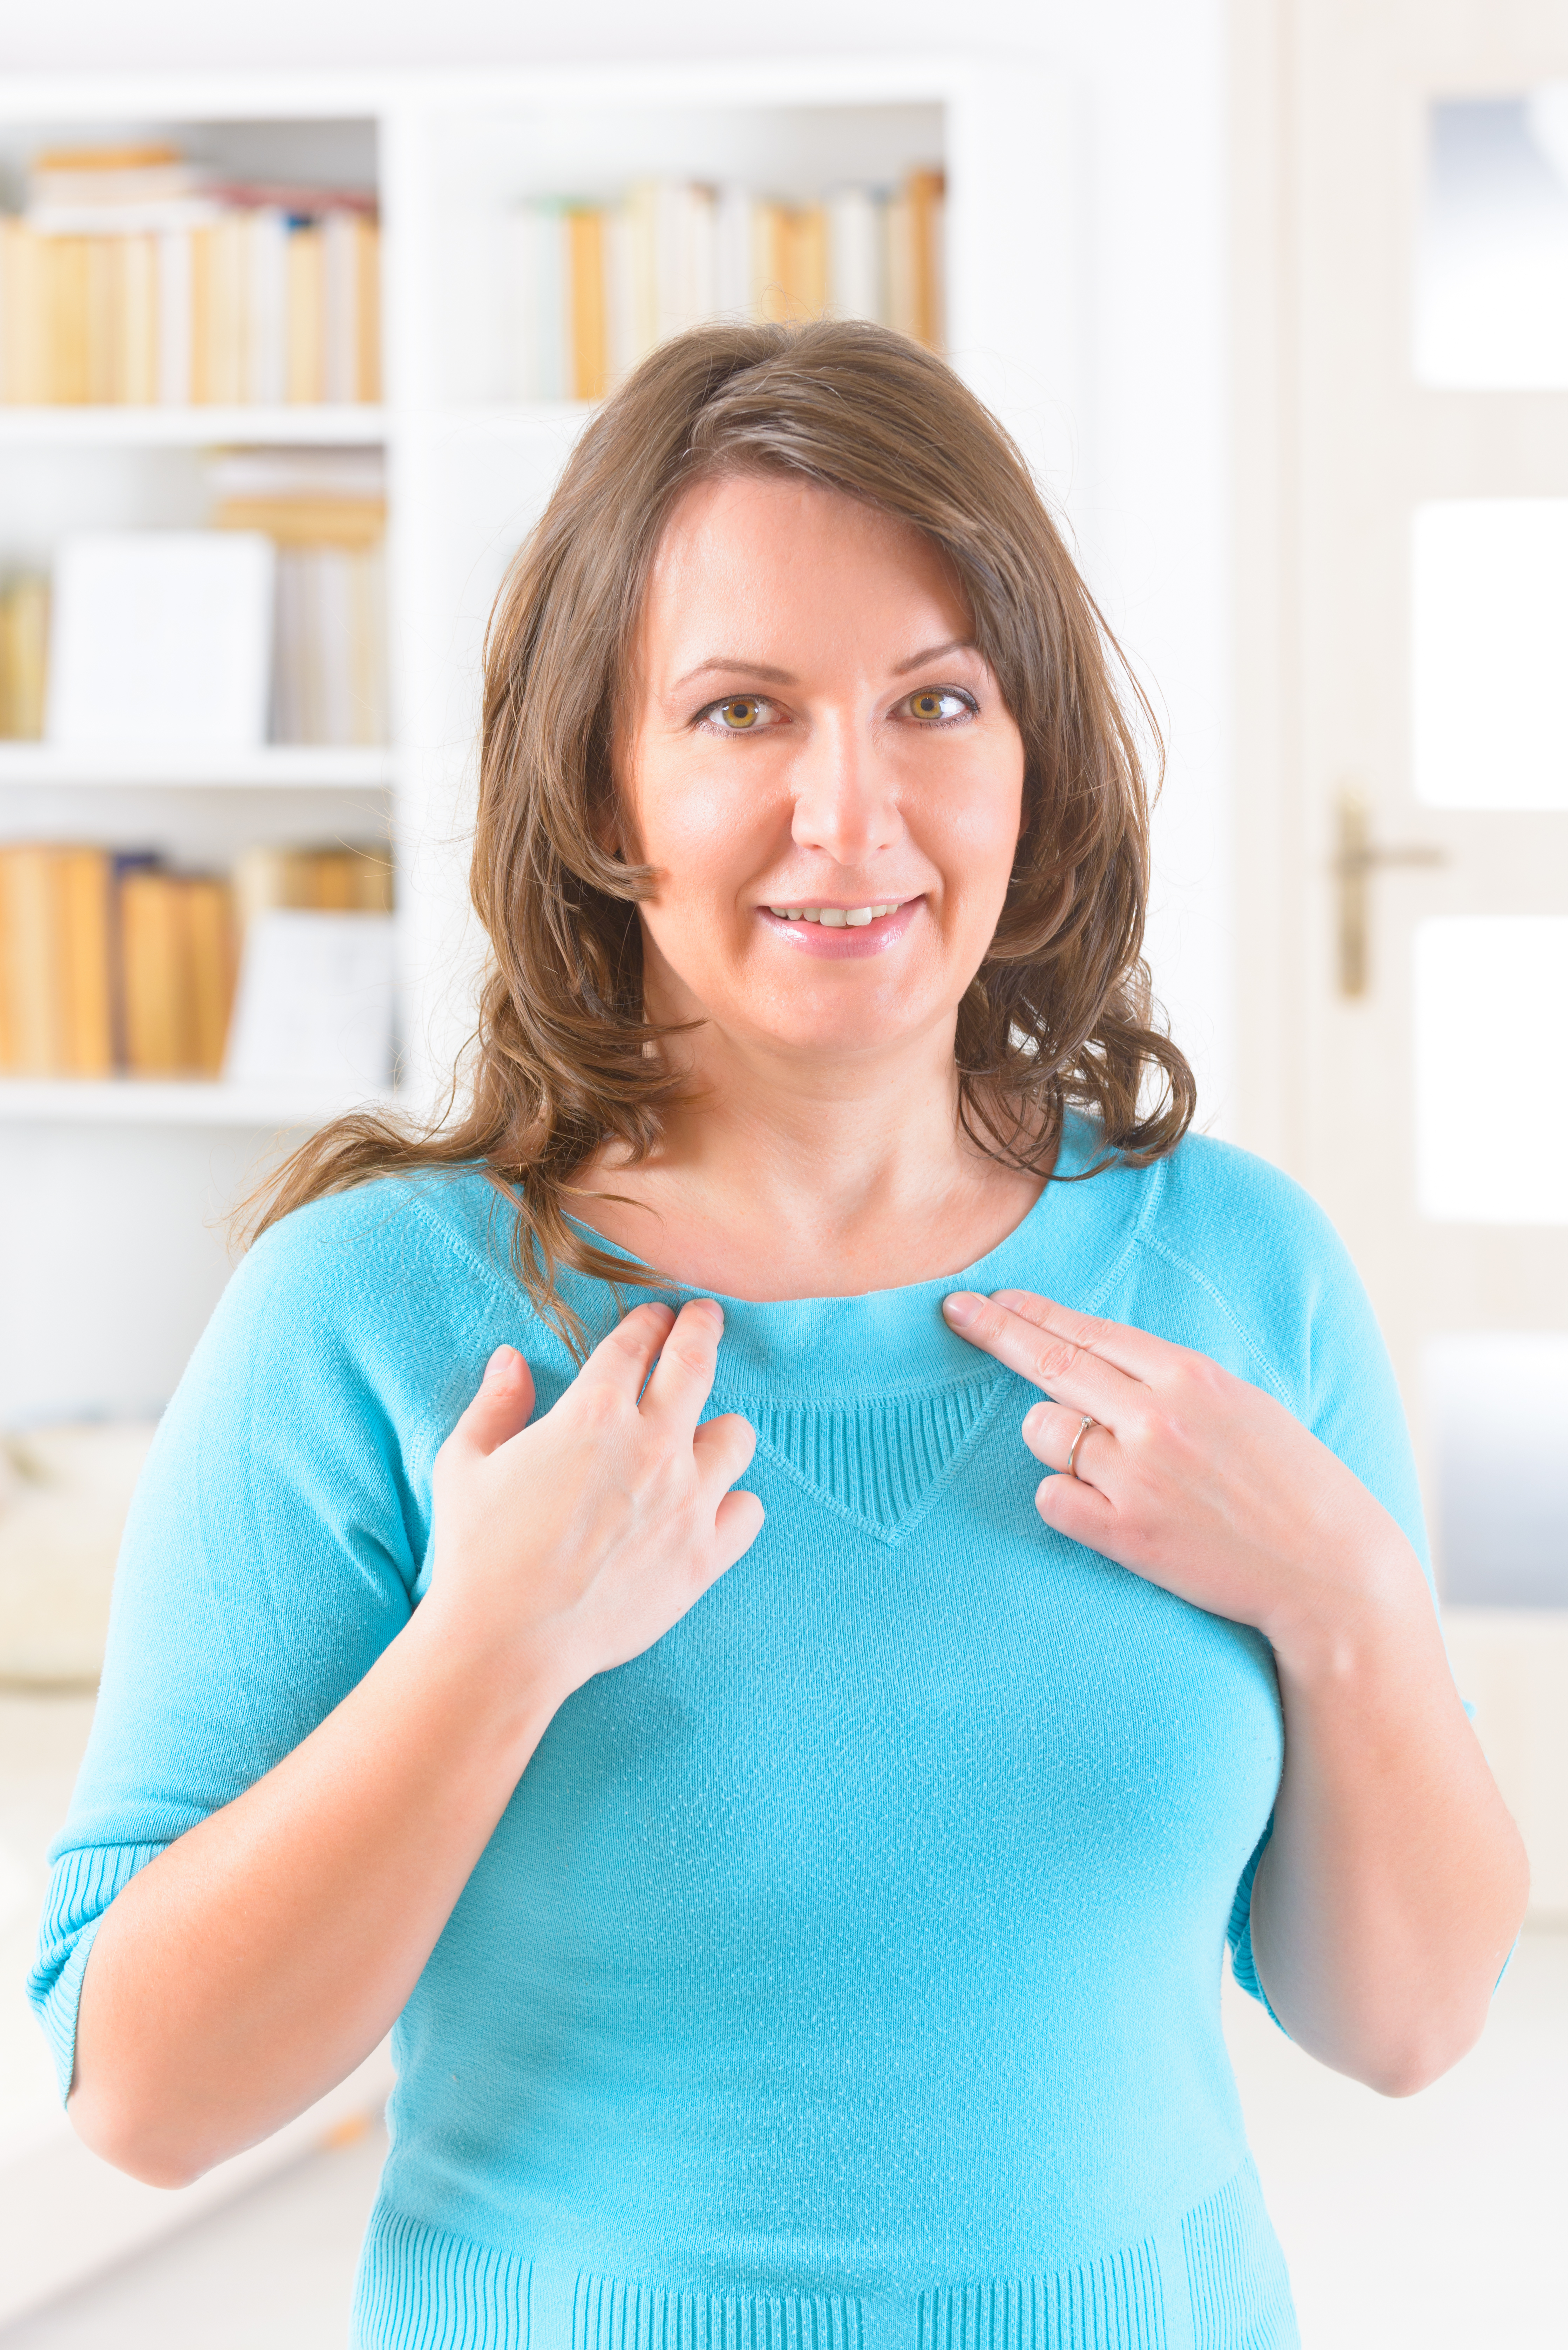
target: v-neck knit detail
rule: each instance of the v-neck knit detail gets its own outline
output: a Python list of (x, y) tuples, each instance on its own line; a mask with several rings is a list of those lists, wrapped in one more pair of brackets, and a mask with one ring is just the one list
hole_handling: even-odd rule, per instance
[[(397, 2024), (390, 2151), (361, 2265), (355, 2341), (368, 2350), (1283, 2350), (1296, 2340), (1287, 2282), (1252, 2169), (1219, 2020), (1221, 1950), (1254, 1993), (1247, 1904), (1282, 1766), (1282, 1718), (1268, 1644), (1069, 1543), (1042, 1524), (1019, 1422), (1034, 1391), (947, 1329), (940, 1300), (953, 1287), (1033, 1289), (1198, 1347), (1282, 1397), (1420, 1539), (1419, 1509), (1396, 1392), (1366, 1300), (1331, 1231), (1294, 1186), (1241, 1153), (1191, 1139), (1162, 1164), (1051, 1182), (1013, 1233), (958, 1275), (858, 1297), (728, 1302), (711, 1411), (742, 1410), (759, 1434), (746, 1478), (767, 1513), (754, 1545), (652, 1649), (580, 1688), (555, 1715)], [(296, 1212), (267, 1233), (237, 1272), (161, 1425), (128, 1527), (94, 1736), (57, 1859), (32, 1990), (68, 2085), (82, 1971), (109, 1901), (164, 1846), (269, 1770), (344, 1697), (408, 1620), (430, 1575), (431, 1465), (498, 1342), (522, 1348), (547, 1412), (576, 1376), (567, 1348), (531, 1309), (511, 1270), (506, 1207), (478, 1170), (375, 1183)], [(570, 1274), (562, 1291), (595, 1336), (650, 1284), (629, 1265), (623, 1293)], [(1092, 1164), (1096, 1136), (1074, 1126), (1060, 1173)]]

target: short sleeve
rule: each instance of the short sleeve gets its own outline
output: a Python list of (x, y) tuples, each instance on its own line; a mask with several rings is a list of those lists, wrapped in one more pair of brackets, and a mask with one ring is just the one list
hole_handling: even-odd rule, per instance
[(465, 1364), (444, 1347), (431, 1388), (431, 1329), (452, 1291), (450, 1269), (433, 1263), (419, 1216), (379, 1186), (297, 1212), (265, 1235), (237, 1269), (161, 1421), (128, 1518), (117, 1574), (99, 1704), (67, 1821), (52, 1851), (53, 1872), (29, 1992), (53, 2049), (63, 2095), (69, 2094), (80, 1986), (94, 1937), (115, 1894), (169, 1844), (260, 1778), (333, 1711), (410, 1617), (427, 1542), (430, 1469), (435, 1448), (463, 1405)]
[[(1414, 1455), (1393, 1367), (1366, 1292), (1343, 1243), (1327, 1217), (1291, 1179), (1247, 1154), (1206, 1140), (1198, 1167), (1181, 1172), (1174, 1188), (1205, 1232), (1202, 1262), (1188, 1253), (1188, 1270), (1220, 1298), (1248, 1343), (1257, 1383), (1268, 1387), (1321, 1441), (1347, 1465), (1399, 1524), (1412, 1544), (1436, 1605), (1428, 1543)], [(1270, 1818), (1238, 1884), (1227, 1935), (1236, 1982), (1268, 2008), (1251, 1941), (1251, 1899), (1256, 1875), (1273, 1828)]]

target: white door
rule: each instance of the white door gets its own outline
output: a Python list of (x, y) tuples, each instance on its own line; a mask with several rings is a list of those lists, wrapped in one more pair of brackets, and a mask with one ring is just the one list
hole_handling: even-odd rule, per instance
[[(1273, 56), (1254, 44), (1255, 91), (1274, 100), (1272, 260), (1282, 295), (1272, 320), (1243, 322), (1242, 395), (1272, 394), (1277, 778), (1274, 988), (1278, 1054), (1272, 1144), (1334, 1216), (1366, 1280), (1392, 1350), (1417, 1440), (1446, 1598), (1467, 1608), (1531, 1612), (1472, 1619), (1499, 1679), (1483, 1727), (1534, 1848), (1538, 1903), (1568, 1908), (1567, 1689), (1524, 1687), (1544, 1656), (1567, 1659), (1568, 1490), (1568, 6), (1561, 0), (1298, 0), (1274, 16)], [(1542, 1716), (1504, 1767), (1508, 1711)]]

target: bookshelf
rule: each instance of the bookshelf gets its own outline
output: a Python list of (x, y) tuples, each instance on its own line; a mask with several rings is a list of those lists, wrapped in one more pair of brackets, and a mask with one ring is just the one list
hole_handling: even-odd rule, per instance
[[(209, 512), (202, 472), (209, 450), (378, 450), (385, 458), (391, 712), (385, 747), (67, 751), (46, 743), (0, 742), (0, 840), (101, 841), (213, 861), (260, 842), (389, 838), (397, 865), (399, 1094), (369, 1098), (425, 1104), (465, 1033), (476, 945), (465, 903), (483, 628), (506, 566), (590, 411), (578, 401), (515, 399), (495, 337), (494, 273), (507, 214), (531, 198), (612, 202), (639, 175), (738, 183), (791, 204), (815, 202), (839, 182), (894, 182), (913, 167), (944, 171), (946, 342), (951, 358), (1081, 521), (1093, 484), (1086, 461), (1084, 107), (1073, 85), (1011, 57), (900, 56), (483, 74), (7, 77), (0, 97), (0, 207), (15, 208), (27, 161), (39, 150), (165, 140), (232, 179), (375, 190), (381, 217), (382, 381), (378, 402), (0, 407), (0, 566), (42, 566), (68, 530), (201, 526)], [(13, 1077), (0, 1079), (0, 1426), (153, 1410), (171, 1389), (227, 1274), (221, 1220), (266, 1156), (348, 1104), (306, 1085)], [(96, 2242), (78, 2217), (99, 2170), (69, 2139), (16, 1985), (19, 1945), (0, 2025), (0, 2178), (34, 2182), (49, 2207), (0, 2292), (6, 2317), (67, 2284)], [(127, 2203), (119, 2250), (179, 2221), (194, 2191)]]

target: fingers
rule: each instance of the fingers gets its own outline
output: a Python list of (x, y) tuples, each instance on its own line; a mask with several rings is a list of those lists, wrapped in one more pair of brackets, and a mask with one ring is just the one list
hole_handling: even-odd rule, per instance
[(1059, 1340), (1089, 1346), (1097, 1357), (1121, 1372), (1152, 1386), (1187, 1359), (1189, 1351), (1140, 1329), (1078, 1313), (1040, 1295), (1019, 1290), (1001, 1290), (992, 1294), (992, 1302), (1023, 1317), (1044, 1333)]
[[(1091, 1342), (1106, 1326), (1063, 1315), (1060, 1308), (1050, 1309), (1064, 1319), (1063, 1332), (1046, 1327), (997, 1299), (959, 1291), (942, 1302), (948, 1324), (967, 1340), (1045, 1390), (1057, 1400), (1112, 1426), (1137, 1391), (1138, 1383), (1103, 1357)], [(1031, 1300), (1043, 1307), (1049, 1301)]]
[[(1022, 1431), (1025, 1444), (1039, 1461), (1059, 1472), (1067, 1472), (1104, 1491), (1116, 1451), (1116, 1440), (1109, 1427), (1075, 1409), (1048, 1401), (1036, 1405), (1025, 1415)], [(1085, 1416), (1093, 1423), (1085, 1429)]]
[(716, 1575), (726, 1571), (751, 1547), (764, 1523), (764, 1508), (759, 1497), (746, 1490), (729, 1492), (720, 1503), (715, 1521)]
[(698, 1419), (711, 1391), (716, 1369), (718, 1347), (723, 1326), (722, 1310), (711, 1298), (688, 1301), (669, 1327), (641, 1401), (644, 1419), (670, 1433), (694, 1439)]
[(535, 1400), (535, 1388), (529, 1367), (520, 1353), (510, 1346), (501, 1346), (493, 1353), (474, 1398), (455, 1426), (448, 1441), (457, 1447), (487, 1455), (518, 1433), (530, 1419)]
[(732, 1485), (747, 1469), (755, 1451), (756, 1431), (742, 1415), (731, 1413), (703, 1423), (696, 1430), (692, 1449), (701, 1480), (718, 1495)]
[(670, 1306), (651, 1301), (630, 1311), (589, 1355), (575, 1385), (585, 1388), (607, 1387), (625, 1400), (635, 1406), (676, 1317)]

